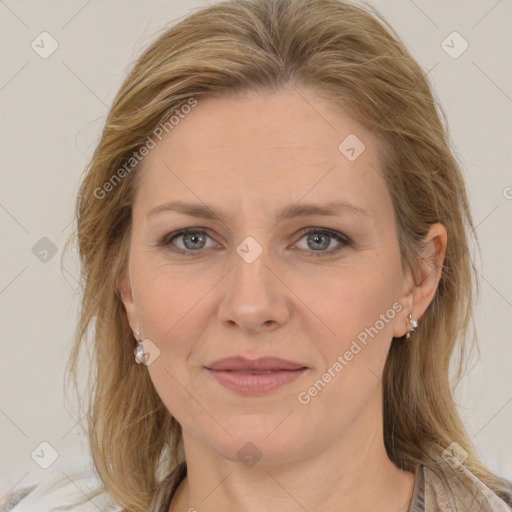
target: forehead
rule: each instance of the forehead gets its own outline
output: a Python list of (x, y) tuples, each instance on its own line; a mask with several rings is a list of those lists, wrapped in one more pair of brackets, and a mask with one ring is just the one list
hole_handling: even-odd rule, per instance
[(376, 201), (386, 199), (382, 197), (386, 187), (379, 167), (377, 155), (377, 142), (372, 134), (354, 120), (333, 107), (328, 101), (303, 90), (292, 90), (273, 92), (251, 91), (231, 96), (197, 98), (197, 104), (146, 156), (142, 166), (137, 195), (149, 207), (185, 196), (225, 208), (241, 209), (243, 200), (247, 208), (262, 201), (270, 210), (271, 204), (295, 202), (307, 195), (308, 200), (334, 201), (343, 198), (356, 198), (362, 208), (377, 206)]

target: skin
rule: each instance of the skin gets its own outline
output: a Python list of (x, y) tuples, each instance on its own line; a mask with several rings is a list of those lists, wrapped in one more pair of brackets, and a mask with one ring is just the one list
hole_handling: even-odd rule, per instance
[[(387, 458), (382, 435), (382, 372), (392, 338), (408, 333), (410, 312), (419, 320), (434, 296), (441, 275), (433, 267), (443, 262), (448, 234), (441, 224), (434, 224), (424, 241), (430, 241), (429, 259), (418, 261), (416, 273), (402, 272), (392, 201), (378, 166), (375, 137), (349, 117), (334, 113), (333, 106), (310, 91), (283, 90), (276, 92), (247, 92), (225, 98), (200, 98), (197, 105), (145, 158), (135, 199), (128, 271), (119, 286), (131, 327), (157, 346), (161, 353), (146, 369), (165, 405), (182, 426), (188, 476), (180, 486), (169, 510), (232, 511), (257, 511), (408, 510), (413, 490), (414, 474), (399, 469)], [(304, 364), (309, 370), (295, 381), (263, 396), (242, 396), (220, 385), (203, 366), (218, 359), (232, 355), (280, 357)], [(298, 402), (298, 393), (308, 390), (366, 328), (374, 325), (395, 303), (401, 308), (308, 404)], [(367, 217), (344, 211), (338, 216), (313, 215), (274, 222), (275, 212), (290, 204), (322, 204), (343, 200), (368, 211)], [(225, 213), (224, 221), (199, 218), (167, 210), (148, 216), (149, 210), (174, 200), (206, 204)], [(354, 133), (367, 147), (352, 163), (338, 149), (339, 143)], [(326, 228), (350, 237), (352, 243), (346, 247), (331, 237), (315, 245), (315, 234), (301, 233), (305, 227)], [(264, 250), (252, 263), (245, 262), (235, 249), (250, 235)], [(181, 236), (164, 246), (158, 244), (167, 235), (188, 227), (205, 229), (205, 241)], [(250, 441), (262, 455), (252, 468), (243, 464), (236, 453)], [(189, 255), (172, 253), (172, 247), (189, 251)]]

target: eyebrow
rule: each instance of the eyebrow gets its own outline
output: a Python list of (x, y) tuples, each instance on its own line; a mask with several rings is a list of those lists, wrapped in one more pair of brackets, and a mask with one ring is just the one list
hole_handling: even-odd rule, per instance
[[(362, 208), (352, 204), (344, 202), (332, 202), (320, 205), (308, 203), (292, 204), (285, 207), (278, 212), (275, 217), (275, 223), (294, 218), (317, 215), (324, 216), (341, 216), (344, 214), (350, 214), (367, 217), (371, 217), (370, 212)], [(164, 211), (172, 211), (194, 217), (216, 220), (224, 222), (226, 218), (226, 214), (215, 208), (204, 204), (189, 203), (181, 201), (173, 201), (158, 206), (150, 210), (147, 214), (147, 218)]]

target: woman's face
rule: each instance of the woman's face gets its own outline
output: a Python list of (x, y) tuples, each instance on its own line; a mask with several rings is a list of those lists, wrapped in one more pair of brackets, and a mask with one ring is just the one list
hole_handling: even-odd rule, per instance
[[(392, 337), (407, 333), (412, 281), (402, 271), (392, 203), (377, 160), (376, 139), (352, 119), (335, 114), (330, 104), (305, 91), (255, 92), (228, 98), (203, 98), (145, 158), (135, 199), (127, 281), (120, 286), (132, 329), (139, 329), (150, 358), (147, 370), (164, 404), (183, 427), (184, 436), (230, 459), (262, 456), (266, 462), (289, 461), (315, 454), (340, 440), (377, 431), (381, 416), (381, 375)], [(226, 357), (240, 357), (251, 361), (264, 357), (282, 358), (297, 365), (250, 367), (227, 364), (224, 371), (211, 369), (215, 362)], [(178, 234), (179, 230), (194, 228), (192, 233)], [(216, 211), (220, 219), (207, 214)]]

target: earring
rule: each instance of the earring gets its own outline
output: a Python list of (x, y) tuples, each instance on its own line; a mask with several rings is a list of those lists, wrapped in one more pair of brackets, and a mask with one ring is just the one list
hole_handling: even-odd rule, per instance
[(406, 339), (410, 339), (410, 336), (413, 331), (418, 327), (418, 320), (410, 314), (409, 315), (409, 320), (410, 328), (407, 334), (406, 335)]
[(138, 329), (135, 334), (136, 342), (137, 342), (137, 346), (134, 351), (136, 364), (137, 363), (138, 364), (144, 363), (145, 359), (144, 350), (142, 340), (140, 340), (140, 333)]

